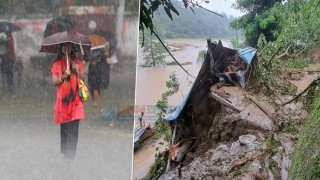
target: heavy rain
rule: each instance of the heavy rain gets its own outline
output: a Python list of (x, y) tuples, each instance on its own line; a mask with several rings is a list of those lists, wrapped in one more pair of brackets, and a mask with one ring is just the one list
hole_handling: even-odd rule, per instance
[[(131, 179), (132, 157), (133, 106), (135, 91), (135, 69), (137, 45), (138, 19), (138, 1), (110, 1), (78, 1), (44, 0), (40, 1), (26, 0), (20, 1), (14, 0), (1, 2), (0, 9), (1, 18), (0, 25), (1, 50), (0, 117), (0, 146), (1, 162), (0, 173), (1, 179), (123, 179)], [(78, 139), (75, 157), (70, 160), (61, 154), (60, 125), (54, 122), (54, 108), (57, 96), (57, 87), (52, 85), (52, 66), (57, 57), (57, 53), (39, 52), (45, 38), (56, 33), (74, 30), (88, 37), (95, 35), (105, 39), (103, 44), (92, 42), (91, 48), (99, 46), (102, 51), (110, 53), (105, 60), (105, 64), (108, 68), (100, 78), (106, 79), (104, 86), (98, 84), (96, 90), (91, 90), (93, 85), (87, 81), (90, 77), (89, 67), (93, 62), (90, 49), (86, 49), (84, 54), (77, 52), (83, 63), (84, 81), (90, 91), (88, 100), (83, 102), (85, 118), (79, 122)], [(90, 78), (96, 80), (97, 76)]]

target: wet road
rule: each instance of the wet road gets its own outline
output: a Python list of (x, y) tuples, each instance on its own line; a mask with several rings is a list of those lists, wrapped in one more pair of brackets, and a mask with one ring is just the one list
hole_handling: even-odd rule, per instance
[(79, 139), (76, 159), (70, 163), (65, 162), (60, 155), (59, 142), (59, 126), (53, 125), (48, 122), (39, 120), (39, 122), (35, 123), (26, 122), (22, 119), (11, 122), (4, 123), (1, 117), (0, 152), (2, 157), (0, 168), (1, 179), (80, 179), (130, 179), (131, 175), (131, 140), (130, 136), (116, 135), (91, 132), (90, 127), (84, 127), (85, 123), (80, 124)]

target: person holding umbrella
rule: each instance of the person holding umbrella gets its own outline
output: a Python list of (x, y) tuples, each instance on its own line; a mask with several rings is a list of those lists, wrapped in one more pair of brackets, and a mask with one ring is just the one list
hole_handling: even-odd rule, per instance
[(52, 78), (52, 85), (57, 87), (57, 93), (56, 102), (54, 106), (54, 121), (56, 124), (60, 124), (61, 150), (62, 156), (69, 161), (75, 159), (78, 137), (79, 121), (85, 119), (84, 106), (79, 94), (78, 78), (85, 79), (84, 67), (82, 60), (76, 57), (76, 52), (79, 46), (83, 48), (81, 41), (90, 48), (90, 41), (85, 39), (85, 36), (79, 33), (73, 32), (63, 32), (51, 35), (44, 39), (40, 52), (57, 52), (58, 55), (51, 68)]
[(100, 95), (102, 89), (107, 89), (110, 79), (110, 67), (106, 60), (106, 51), (108, 51), (109, 43), (104, 37), (97, 35), (89, 35), (88, 37), (92, 44), (91, 50), (90, 53), (90, 58), (88, 72), (88, 83), (92, 99), (92, 106), (96, 108), (97, 106), (97, 102)]

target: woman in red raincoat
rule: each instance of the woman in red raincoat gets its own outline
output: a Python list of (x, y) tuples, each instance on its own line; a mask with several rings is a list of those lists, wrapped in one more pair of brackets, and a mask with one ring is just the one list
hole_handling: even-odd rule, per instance
[[(57, 60), (54, 61), (51, 71), (52, 75), (52, 84), (57, 87), (57, 93), (56, 102), (54, 108), (54, 123), (60, 124), (61, 148), (61, 152), (67, 159), (71, 160), (75, 158), (76, 150), (78, 139), (78, 135), (79, 121), (85, 118), (84, 107), (83, 103), (80, 98), (78, 92), (78, 77), (84, 79), (84, 67), (82, 61), (75, 56), (75, 44), (68, 43), (60, 44), (60, 47)], [(67, 68), (67, 54), (68, 54), (69, 63), (70, 69)]]

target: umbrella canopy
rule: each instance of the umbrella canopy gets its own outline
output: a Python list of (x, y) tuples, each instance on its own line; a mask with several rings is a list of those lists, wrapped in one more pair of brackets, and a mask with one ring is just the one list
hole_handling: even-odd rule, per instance
[(71, 43), (80, 45), (80, 49), (82, 48), (88, 50), (90, 50), (90, 48), (92, 45), (88, 37), (82, 34), (75, 31), (66, 31), (62, 32), (59, 32), (45, 38), (42, 44), (39, 52), (56, 53), (58, 52), (59, 44), (66, 43)]
[(109, 43), (104, 37), (97, 35), (93, 34), (95, 35), (89, 35), (88, 37), (92, 44), (91, 50), (102, 49), (100, 48), (105, 48)]
[(17, 25), (11, 22), (5, 21), (1, 22), (0, 23), (0, 32), (12, 32), (21, 30), (21, 28)]

